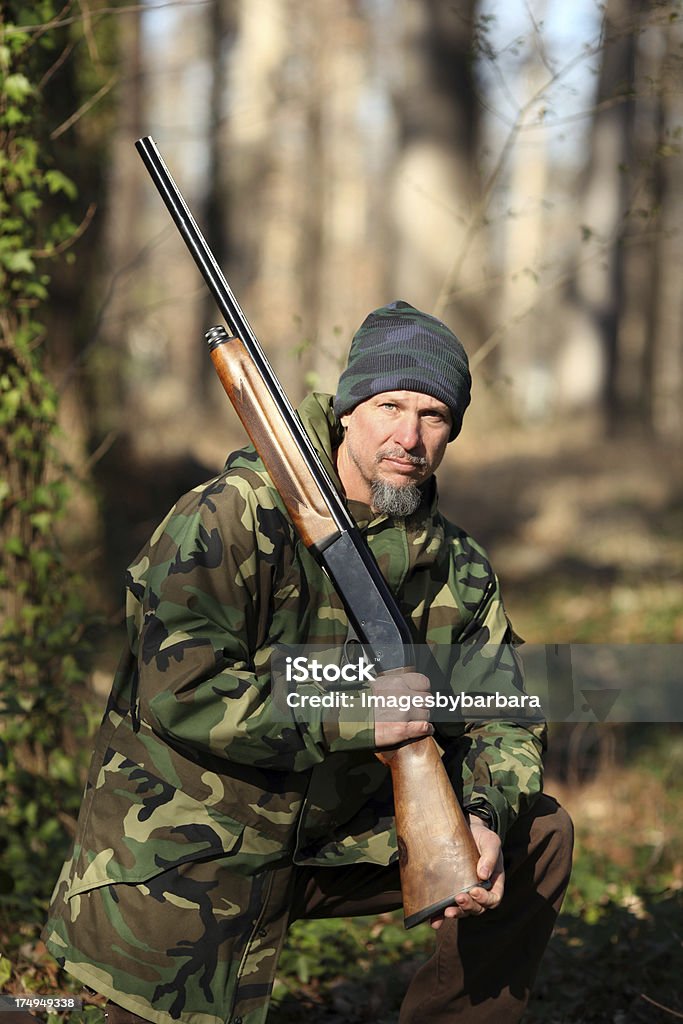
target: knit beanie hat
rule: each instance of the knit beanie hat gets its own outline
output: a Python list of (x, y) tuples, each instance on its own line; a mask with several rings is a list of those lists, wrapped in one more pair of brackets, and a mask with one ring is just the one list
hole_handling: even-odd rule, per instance
[(406, 390), (427, 394), (445, 403), (452, 412), (453, 426), (449, 440), (453, 440), (460, 432), (464, 413), (470, 401), (471, 380), (466, 353), (458, 338), (439, 320), (418, 310), (400, 299), (376, 310), (368, 316), (352, 339), (347, 368), (341, 375), (334, 400), (334, 412), (340, 417), (368, 398), (387, 391)]

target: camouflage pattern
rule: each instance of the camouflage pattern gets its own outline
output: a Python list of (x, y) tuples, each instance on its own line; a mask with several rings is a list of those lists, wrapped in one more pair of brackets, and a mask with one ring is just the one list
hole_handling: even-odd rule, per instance
[(460, 431), (464, 414), (470, 402), (471, 380), (466, 352), (460, 341), (443, 322), (417, 309), (405, 301), (399, 300), (370, 313), (352, 339), (346, 371), (340, 377), (334, 402), (334, 412), (340, 417), (371, 396), (394, 390), (408, 390), (430, 395), (445, 403), (452, 412), (453, 424), (449, 440), (453, 440)]
[[(373, 718), (342, 724), (322, 717), (284, 723), (270, 696), (269, 656), (275, 643), (343, 645), (349, 629), (345, 613), (331, 585), (297, 536), (253, 448), (232, 455), (223, 474), (180, 499), (127, 572), (128, 645), (109, 698), (87, 783), (74, 849), (56, 885), (44, 938), (54, 957), (82, 982), (143, 1017), (164, 1024), (176, 1019), (195, 1024), (263, 1022), (288, 916), (288, 898), (295, 865), (387, 864), (397, 858), (389, 772), (373, 755)], [(434, 486), (430, 501), (405, 521), (371, 513), (366, 505), (349, 504), (407, 618), (417, 644), (496, 646), (514, 662), (509, 626), (492, 569), (479, 545), (439, 515)], [(436, 733), (465, 804), (490, 808), (501, 835), (541, 789), (542, 726), (499, 722), (439, 723)], [(331, 447), (341, 439), (328, 396), (309, 396), (300, 412), (331, 473)]]

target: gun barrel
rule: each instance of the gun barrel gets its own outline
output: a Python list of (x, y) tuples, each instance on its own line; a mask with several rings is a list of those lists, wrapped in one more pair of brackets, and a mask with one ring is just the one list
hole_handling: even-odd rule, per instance
[(240, 338), (265, 382), (287, 426), (299, 446), (306, 454), (308, 461), (315, 465), (320, 487), (327, 505), (339, 529), (348, 528), (348, 513), (319, 459), (318, 455), (271, 366), (252, 329), (151, 136), (147, 136), (136, 141), (135, 145), (152, 179), (232, 333)]
[[(360, 637), (373, 651), (381, 652), (377, 667), (383, 671), (382, 663), (393, 668), (414, 664), (414, 652), (410, 633), (398, 605), (338, 491), (329, 476), (298, 415), (291, 404), (225, 278), (152, 138), (148, 136), (137, 140), (135, 145), (151, 177), (230, 329), (241, 342), (254, 364), (282, 419), (284, 427), (290, 434), (306, 462), (338, 534), (330, 533), (323, 549), (316, 548), (315, 552), (333, 579)], [(358, 621), (353, 607), (364, 580), (376, 603), (370, 607), (383, 607), (384, 614)], [(332, 549), (339, 540), (351, 562), (340, 567)], [(210, 344), (213, 349), (230, 340), (211, 330)]]

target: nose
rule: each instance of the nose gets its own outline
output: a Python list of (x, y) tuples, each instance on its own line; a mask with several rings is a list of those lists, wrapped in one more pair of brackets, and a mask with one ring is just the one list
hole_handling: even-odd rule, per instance
[(394, 439), (405, 451), (410, 452), (420, 448), (422, 440), (420, 419), (417, 416), (406, 412), (400, 419), (396, 426), (394, 433)]

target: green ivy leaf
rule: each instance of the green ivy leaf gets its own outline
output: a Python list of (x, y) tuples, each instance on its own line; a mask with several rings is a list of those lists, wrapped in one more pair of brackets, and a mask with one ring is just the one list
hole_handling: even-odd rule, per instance
[(30, 218), (34, 212), (41, 207), (42, 201), (36, 193), (32, 191), (25, 191), (17, 194), (16, 201), (18, 206), (26, 218)]
[(22, 396), (20, 390), (16, 387), (7, 390), (4, 392), (0, 409), (0, 422), (8, 422), (14, 419), (21, 405)]
[(37, 578), (41, 581), (45, 581), (50, 575), (51, 570), (54, 568), (52, 555), (49, 551), (33, 550), (29, 556), (31, 564), (36, 574)]
[(12, 969), (10, 961), (5, 957), (0, 954), (0, 986), (4, 986), (9, 980), (12, 973)]
[(29, 519), (31, 523), (42, 535), (46, 535), (49, 531), (53, 518), (52, 512), (48, 511), (42, 511), (31, 515)]
[(51, 508), (53, 505), (53, 495), (50, 487), (44, 484), (40, 484), (33, 490), (33, 502), (36, 507), (41, 506), (45, 508)]
[(77, 189), (73, 181), (61, 172), (57, 170), (50, 170), (45, 173), (45, 180), (51, 194), (62, 192), (69, 198), (73, 200), (77, 197)]
[(8, 127), (14, 127), (28, 120), (27, 116), (17, 107), (9, 107), (5, 113), (2, 119)]
[(24, 288), (24, 292), (27, 297), (34, 298), (44, 302), (48, 297), (48, 292), (43, 284), (33, 281), (35, 282), (27, 282)]
[(23, 557), (25, 553), (25, 547), (21, 540), (17, 537), (9, 537), (4, 544), (4, 548), (7, 553), (16, 557)]
[(10, 252), (0, 253), (0, 260), (10, 273), (18, 274), (21, 273), (32, 273), (35, 269), (35, 264), (29, 250), (23, 249), (15, 252)]
[(21, 103), (33, 92), (33, 88), (28, 78), (23, 73), (14, 73), (5, 78), (3, 91), (10, 100), (17, 103)]

